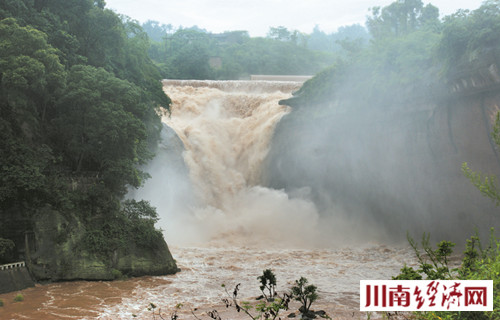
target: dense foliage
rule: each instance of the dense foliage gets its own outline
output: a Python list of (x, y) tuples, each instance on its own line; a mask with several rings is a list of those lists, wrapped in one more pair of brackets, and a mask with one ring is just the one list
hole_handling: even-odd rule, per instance
[(2, 263), (2, 264), (11, 260), (15, 246), (14, 242), (11, 240), (0, 238), (0, 263)]
[[(16, 241), (32, 228), (32, 217), (44, 206), (65, 214), (77, 215), (86, 227), (89, 248), (98, 250), (111, 249), (116, 237), (108, 236), (112, 228), (119, 228), (124, 234), (137, 236), (142, 245), (153, 245), (153, 241), (160, 237), (154, 227), (154, 215), (128, 214), (127, 204), (123, 209), (120, 202), (128, 186), (139, 187), (147, 176), (139, 167), (151, 158), (159, 135), (160, 122), (156, 112), (159, 107), (169, 108), (170, 100), (162, 91), (159, 72), (148, 56), (149, 39), (139, 25), (105, 8), (104, 1), (82, 0), (54, 0), (42, 1), (20, 0), (4, 0), (0, 4), (0, 236)], [(147, 213), (150, 207), (143, 203), (141, 210)]]

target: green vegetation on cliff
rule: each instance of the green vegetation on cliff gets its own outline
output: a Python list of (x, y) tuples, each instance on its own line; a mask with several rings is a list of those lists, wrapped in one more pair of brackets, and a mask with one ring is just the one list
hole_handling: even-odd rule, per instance
[[(170, 100), (162, 91), (159, 72), (148, 56), (149, 41), (147, 35), (136, 23), (105, 8), (104, 1), (79, 0), (49, 1), (7, 0), (0, 3), (0, 237), (14, 241), (16, 249), (9, 259), (29, 259), (34, 267), (41, 266), (46, 275), (34, 272), (40, 278), (56, 279), (75, 278), (110, 278), (76, 273), (75, 264), (102, 265), (106, 274), (111, 275), (113, 269), (132, 274), (148, 273), (148, 267), (133, 269), (134, 261), (124, 262), (120, 260), (133, 256), (145, 265), (157, 256), (160, 265), (153, 274), (177, 271), (161, 233), (153, 227), (158, 217), (146, 201), (121, 203), (128, 186), (139, 187), (149, 175), (138, 168), (152, 158), (161, 127), (157, 112), (160, 107), (169, 109)], [(6, 258), (9, 247), (2, 244), (0, 261)], [(24, 252), (25, 236), (29, 241), (28, 252)]]
[(474, 89), (478, 90), (499, 81), (497, 66), (500, 59), (500, 46), (498, 42), (498, 34), (500, 30), (500, 2), (496, 0), (488, 0), (478, 9), (470, 12), (461, 10), (439, 21), (439, 9), (429, 4), (424, 6), (422, 1), (397, 1), (383, 8), (377, 7), (372, 9), (372, 16), (368, 18), (367, 24), (371, 37), (370, 45), (352, 52), (350, 56), (339, 60), (335, 65), (323, 71), (304, 85), (293, 98), (283, 103), (297, 107), (307, 105), (336, 105), (345, 108), (358, 108), (378, 106), (382, 108), (392, 107), (398, 104), (402, 106), (411, 101), (427, 100), (447, 95), (450, 90), (468, 92)]

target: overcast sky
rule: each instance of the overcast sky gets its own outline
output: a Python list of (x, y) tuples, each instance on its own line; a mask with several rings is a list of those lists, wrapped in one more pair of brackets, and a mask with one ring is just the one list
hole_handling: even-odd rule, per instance
[[(126, 15), (142, 23), (148, 20), (153, 20), (176, 27), (180, 26), (189, 27), (196, 25), (211, 32), (216, 33), (227, 31), (244, 30), (249, 31), (251, 36), (265, 36), (270, 27), (284, 26), (291, 30), (297, 30), (310, 34), (316, 24), (320, 29), (328, 33), (336, 31), (338, 27), (358, 23), (363, 25), (369, 12), (368, 8), (376, 6), (385, 6), (395, 1), (392, 0), (252, 0), (110, 0), (106, 0), (107, 6), (118, 13)], [(481, 4), (482, 0), (436, 0), (431, 3), (440, 9), (441, 16), (453, 13), (458, 9), (477, 9)]]

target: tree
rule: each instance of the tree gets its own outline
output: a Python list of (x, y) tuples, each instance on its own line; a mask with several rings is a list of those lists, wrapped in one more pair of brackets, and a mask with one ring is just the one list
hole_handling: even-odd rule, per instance
[(367, 46), (369, 42), (370, 37), (366, 29), (362, 26), (358, 24), (348, 26), (340, 27), (337, 32), (330, 35), (329, 36), (332, 40), (334, 44), (332, 48), (332, 51), (348, 59), (352, 59), (357, 57)]
[(2, 133), (2, 139), (0, 139), (0, 208), (8, 206), (17, 203), (21, 204), (36, 203), (38, 194), (45, 192), (47, 188), (47, 181), (46, 172), (49, 165), (53, 158), (50, 148), (44, 145), (39, 146), (33, 145), (20, 137), (21, 131), (3, 118), (5, 112), (0, 112), (0, 129)]
[(0, 234), (12, 239), (18, 239), (27, 231), (44, 232), (34, 229), (36, 214), (46, 214), (47, 208), (73, 221), (87, 232), (80, 243), (64, 244), (87, 250), (90, 254), (103, 255), (103, 262), (111, 261), (110, 255), (116, 248), (126, 249), (126, 240), (136, 245), (151, 247), (162, 246), (162, 233), (154, 228), (157, 217), (155, 210), (144, 202), (119, 204), (129, 185), (137, 188), (148, 175), (138, 168), (151, 158), (159, 136), (160, 120), (157, 111), (159, 107), (168, 108), (171, 100), (163, 93), (159, 72), (148, 56), (149, 40), (138, 24), (107, 9), (103, 0), (5, 0), (0, 3)]
[(318, 25), (316, 25), (313, 30), (313, 32), (309, 35), (307, 43), (308, 43), (308, 48), (313, 49), (311, 50), (326, 51), (332, 51), (334, 43), (334, 41), (328, 37), (326, 33), (321, 30), (320, 30)]
[(415, 31), (425, 25), (434, 24), (439, 21), (439, 13), (438, 9), (430, 4), (424, 7), (421, 0), (405, 0), (401, 1), (397, 1), (381, 9), (380, 7), (373, 7), (371, 10), (372, 16), (368, 18), (366, 23), (371, 34), (376, 39), (394, 36), (398, 37)]
[[(46, 35), (31, 27), (20, 27), (13, 17), (0, 21), (0, 128), (2, 135), (0, 142), (0, 174), (0, 203), (8, 199), (23, 199), (30, 192), (42, 191), (45, 183), (45, 171), (52, 156), (51, 150), (40, 137), (44, 129), (48, 124), (48, 120), (54, 112), (53, 103), (65, 85), (65, 73), (63, 67), (59, 62), (56, 50), (48, 44)], [(33, 193), (30, 198), (35, 198)]]
[(500, 45), (497, 40), (497, 36), (500, 31), (500, 1), (496, 0), (485, 1), (481, 7), (471, 12), (464, 10), (459, 10), (455, 14), (445, 17), (443, 25), (442, 38), (437, 49), (437, 56), (443, 64), (444, 68), (443, 72), (446, 76), (448, 81), (452, 81), (465, 72), (475, 70), (482, 68), (487, 68), (492, 64), (498, 64), (500, 61)]
[(159, 42), (163, 41), (165, 37), (173, 31), (174, 27), (170, 24), (164, 25), (166, 24), (160, 24), (160, 22), (156, 21), (149, 20), (142, 24), (142, 27), (152, 41)]
[(229, 43), (236, 43), (241, 45), (242, 44), (248, 41), (250, 38), (248, 31), (227, 31), (221, 34), (222, 40), (222, 42)]
[(108, 188), (120, 195), (125, 194), (125, 183), (138, 187), (146, 176), (136, 167), (152, 157), (145, 145), (146, 137), (146, 131), (145, 124), (140, 120), (147, 107), (141, 100), (141, 90), (130, 82), (116, 78), (110, 73), (101, 68), (78, 65), (71, 69), (68, 78), (69, 84), (58, 103), (59, 115), (54, 121), (57, 125), (54, 134), (54, 138), (57, 142), (59, 152), (63, 153), (73, 171), (78, 172), (90, 171), (99, 176)]
[(295, 281), (296, 285), (291, 288), (292, 296), (295, 300), (299, 301), (302, 305), (300, 309), (303, 315), (307, 315), (313, 302), (317, 300), (318, 296), (316, 292), (317, 287), (313, 285), (307, 285), (308, 281), (306, 278), (302, 277), (300, 279)]
[(32, 18), (33, 9), (30, 4), (30, 0), (5, 0), (0, 2), (0, 19), (11, 18), (16, 18), (20, 24), (24, 25), (28, 23), (31, 15)]
[[(54, 97), (60, 94), (60, 90), (64, 88), (65, 76), (64, 68), (59, 61), (57, 50), (47, 43), (47, 36), (41, 32), (31, 27), (20, 27), (12, 17), (0, 21), (0, 68), (2, 76), (0, 91), (0, 96), (13, 112), (24, 119), (17, 119), (20, 123), (27, 120), (26, 117), (32, 110), (37, 112), (35, 117), (45, 120), (47, 110), (53, 102)], [(36, 126), (35, 119), (31, 119), (29, 125)]]
[[(274, 273), (269, 269), (267, 269), (263, 271), (263, 275), (259, 276), (258, 279), (260, 281), (261, 285), (260, 284), (260, 289), (263, 294), (264, 298), (268, 301), (272, 301), (273, 300), (275, 295), (276, 295), (276, 277)], [(266, 289), (268, 292), (268, 296), (265, 292)]]
[(97, 7), (88, 10), (87, 17), (75, 32), (79, 40), (80, 46), (79, 54), (88, 58), (88, 64), (97, 67), (103, 67), (108, 70), (113, 72), (117, 72), (119, 68), (113, 64), (113, 60), (122, 58), (123, 52), (123, 47), (126, 35), (125, 36), (123, 25), (119, 17), (112, 11), (108, 9), (103, 10)]
[(290, 41), (292, 37), (292, 33), (285, 27), (281, 26), (277, 27), (270, 27), (269, 31), (267, 35), (269, 38), (280, 41)]
[(149, 202), (143, 200), (139, 201), (133, 200), (125, 200), (122, 204), (122, 211), (126, 216), (129, 219), (133, 221), (135, 220), (146, 219), (156, 222), (160, 219), (159, 218), (155, 208), (151, 206)]
[(192, 29), (180, 29), (168, 39), (169, 43), (167, 50), (173, 53), (169, 56), (171, 68), (170, 72), (167, 76), (170, 78), (185, 79), (205, 79), (209, 78), (210, 71), (209, 62), (209, 38), (206, 33)]

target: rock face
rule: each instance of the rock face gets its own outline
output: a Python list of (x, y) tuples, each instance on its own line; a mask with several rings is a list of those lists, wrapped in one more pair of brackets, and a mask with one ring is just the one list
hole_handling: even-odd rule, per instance
[(158, 243), (156, 248), (147, 248), (139, 247), (133, 243), (126, 249), (114, 251), (110, 257), (104, 257), (93, 254), (82, 248), (81, 242), (85, 232), (84, 227), (76, 217), (72, 216), (68, 218), (60, 213), (49, 208), (43, 208), (35, 219), (34, 231), (35, 245), (29, 243), (29, 247), (35, 247), (34, 251), (28, 254), (27, 264), (34, 277), (38, 280), (50, 280), (54, 281), (73, 280), (112, 280), (121, 274), (133, 276), (150, 275), (162, 275), (176, 273), (178, 269), (165, 241)]
[(389, 238), (403, 239), (409, 229), (418, 238), (424, 231), (442, 239), (456, 240), (471, 235), (477, 227), (482, 235), (487, 235), (489, 227), (499, 224), (498, 210), (490, 200), (482, 196), (461, 172), (462, 163), (467, 162), (472, 170), (499, 176), (500, 166), (498, 151), (491, 137), (495, 116), (500, 109), (500, 94), (495, 90), (468, 95), (456, 94), (450, 98), (421, 103), (417, 102), (402, 106), (388, 106), (382, 110), (369, 109), (369, 104), (361, 111), (341, 110), (336, 114), (329, 112), (327, 117), (315, 116), (325, 110), (303, 108), (286, 116), (278, 125), (266, 163), (264, 174), (268, 186), (276, 188), (284, 188), (292, 194), (294, 190), (307, 188), (322, 215), (331, 217), (337, 221), (348, 219), (353, 226), (368, 226), (378, 234), (387, 234)]
[[(84, 243), (87, 232), (86, 227), (76, 213), (59, 211), (47, 205), (33, 212), (18, 214), (24, 212), (22, 206), (15, 206), (8, 212), (3, 212), (2, 216), (11, 218), (0, 221), (3, 230), (10, 231), (2, 236), (13, 240), (16, 245), (16, 261), (26, 261), (27, 268), (36, 281), (101, 280), (112, 280), (123, 275), (132, 276), (173, 274), (179, 270), (162, 236), (160, 241), (152, 241), (150, 246), (139, 245), (132, 240), (124, 245), (116, 246), (121, 249), (98, 254), (90, 251)], [(182, 143), (171, 129), (166, 126), (162, 132), (163, 144), (168, 144), (169, 151), (173, 154), (166, 157), (164, 151), (160, 152), (163, 161), (179, 161), (179, 166), (184, 165), (182, 161)], [(19, 282), (15, 276), (4, 273), (1, 284)], [(4, 287), (12, 288), (15, 286), (8, 285)]]

